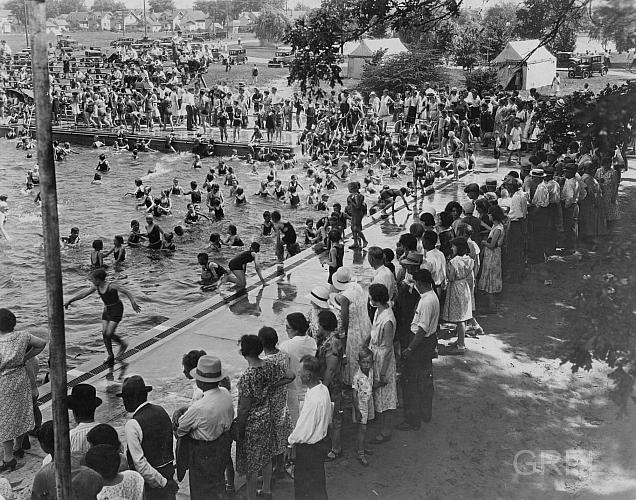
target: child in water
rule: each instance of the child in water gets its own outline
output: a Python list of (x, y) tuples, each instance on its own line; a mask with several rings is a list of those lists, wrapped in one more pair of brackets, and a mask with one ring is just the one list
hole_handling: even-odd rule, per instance
[(171, 232), (164, 235), (164, 239), (162, 243), (161, 250), (172, 252), (176, 251), (176, 246), (173, 240), (175, 235)]
[(316, 237), (316, 233), (314, 229), (314, 223), (313, 219), (309, 218), (307, 219), (306, 220), (306, 225), (304, 229), (305, 243), (306, 244), (311, 244)]
[(90, 261), (92, 268), (100, 268), (104, 267), (103, 242), (101, 239), (97, 239), (92, 242), (93, 251), (91, 252)]
[(243, 246), (244, 244), (240, 238), (237, 233), (237, 228), (234, 224), (230, 224), (227, 229), (227, 236), (223, 239), (221, 243), (228, 246)]
[(109, 256), (112, 252), (114, 259), (114, 263), (119, 263), (124, 262), (126, 255), (126, 250), (123, 245), (124, 245), (124, 240), (122, 236), (116, 235), (114, 238), (114, 245), (112, 249), (103, 256)]
[(209, 256), (206, 252), (202, 252), (197, 255), (197, 260), (201, 268), (201, 281), (205, 284), (209, 284), (218, 281), (219, 278), (225, 274), (227, 274), (227, 270), (215, 262), (209, 260)]
[(80, 231), (78, 227), (72, 227), (70, 231), (70, 235), (66, 237), (61, 237), (61, 241), (68, 246), (78, 246), (80, 242), (80, 237), (79, 235)]
[(221, 242), (220, 235), (219, 233), (213, 233), (210, 235), (208, 248), (210, 248), (215, 251), (220, 251), (222, 246)]
[(200, 155), (196, 154), (194, 158), (193, 165), (192, 165), (194, 169), (198, 169), (202, 168), (202, 163), (200, 157)]
[(237, 186), (235, 193), (235, 204), (238, 205), (245, 204), (246, 202), (246, 197), (243, 188), (239, 186)]
[(136, 220), (132, 220), (130, 224), (131, 228), (131, 231), (129, 235), (127, 243), (129, 247), (134, 248), (139, 247), (141, 239), (146, 238), (140, 234), (140, 223)]
[(92, 181), (91, 180), (91, 185), (101, 185), (102, 183), (102, 178), (100, 174), (96, 172)]
[(272, 234), (273, 226), (274, 228), (273, 223), (271, 219), (271, 213), (268, 211), (264, 211), (262, 217), (263, 215), (263, 223), (261, 224), (261, 228), (262, 236), (269, 236)]

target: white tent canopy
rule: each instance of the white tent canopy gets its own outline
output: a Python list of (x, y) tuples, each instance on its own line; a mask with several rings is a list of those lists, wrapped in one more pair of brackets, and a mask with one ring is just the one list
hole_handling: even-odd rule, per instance
[(347, 78), (360, 78), (362, 74), (362, 70), (365, 63), (371, 59), (376, 52), (384, 50), (384, 56), (392, 56), (407, 52), (408, 50), (398, 38), (387, 38), (383, 39), (362, 39), (353, 49), (350, 45), (345, 47), (346, 51), (343, 49), (343, 53), (347, 58)]
[(508, 43), (501, 53), (492, 61), (498, 68), (498, 75), (499, 83), (507, 89), (526, 90), (550, 85), (556, 73), (556, 58), (543, 46), (539, 47), (541, 41), (535, 40), (512, 41)]

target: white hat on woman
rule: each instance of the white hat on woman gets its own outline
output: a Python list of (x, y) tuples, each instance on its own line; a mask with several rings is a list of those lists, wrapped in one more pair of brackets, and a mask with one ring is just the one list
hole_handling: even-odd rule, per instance
[(329, 301), (330, 290), (327, 286), (323, 285), (318, 286), (314, 287), (309, 295), (310, 302), (314, 305), (320, 308), (327, 309), (329, 308), (328, 299)]
[(335, 289), (339, 291), (343, 291), (352, 280), (351, 272), (348, 268), (344, 267), (340, 267), (334, 274), (332, 277), (332, 284)]

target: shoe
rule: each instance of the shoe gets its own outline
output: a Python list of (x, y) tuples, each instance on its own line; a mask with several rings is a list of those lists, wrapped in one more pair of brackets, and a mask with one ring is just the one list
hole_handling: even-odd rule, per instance
[(414, 431), (419, 430), (419, 427), (415, 427), (410, 424), (406, 422), (402, 422), (394, 427), (396, 429), (402, 431)]
[(16, 458), (14, 458), (8, 462), (3, 461), (1, 465), (0, 466), (0, 472), (3, 472), (8, 470), (13, 471), (15, 471), (17, 467), (17, 462)]
[(446, 355), (464, 355), (466, 351), (466, 347), (455, 344), (456, 345), (451, 345), (447, 346), (447, 348), (445, 352)]
[(343, 451), (337, 452), (332, 449), (333, 450), (330, 450), (326, 456), (325, 461), (329, 462), (334, 461), (343, 456)]
[(374, 445), (381, 444), (387, 442), (391, 440), (391, 436), (385, 436), (380, 434), (373, 439), (368, 442), (370, 444), (376, 444)]
[(357, 459), (360, 464), (364, 466), (369, 466), (369, 463), (366, 458), (365, 453), (364, 451), (358, 451), (357, 455)]

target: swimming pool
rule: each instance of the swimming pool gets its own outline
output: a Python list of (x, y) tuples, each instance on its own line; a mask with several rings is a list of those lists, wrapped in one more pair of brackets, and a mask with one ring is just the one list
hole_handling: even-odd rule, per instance
[[(193, 170), (191, 154), (140, 153), (137, 161), (128, 152), (114, 153), (109, 149), (98, 150), (74, 147), (79, 154), (57, 163), (57, 176), (60, 228), (61, 236), (69, 235), (72, 225), (80, 228), (81, 245), (79, 249), (62, 248), (62, 263), (65, 297), (69, 297), (87, 284), (92, 240), (103, 239), (105, 251), (110, 250), (114, 236), (120, 234), (127, 238), (132, 218), (139, 220), (143, 231), (144, 215), (133, 196), (123, 197), (124, 193), (134, 190), (134, 178), (141, 178), (156, 194), (172, 185), (172, 178), (177, 177), (182, 187), (189, 189), (190, 180), (196, 180), (201, 188), (209, 166), (217, 166), (218, 158), (203, 158), (203, 169)], [(109, 278), (133, 292), (142, 308), (141, 314), (134, 314), (128, 302), (124, 302), (126, 313), (119, 329), (125, 336), (141, 332), (209, 297), (212, 292), (203, 291), (199, 283), (200, 270), (195, 256), (206, 249), (211, 232), (224, 233), (230, 223), (235, 224), (244, 242), (258, 241), (262, 243), (263, 264), (267, 266), (275, 263), (273, 238), (259, 236), (263, 210), (281, 210), (284, 220), (290, 220), (296, 228), (299, 242), (304, 249), (302, 232), (307, 216), (316, 221), (327, 213), (304, 207), (292, 209), (271, 199), (261, 199), (254, 194), (268, 171), (266, 163), (258, 164), (259, 175), (251, 174), (252, 167), (240, 161), (230, 161), (248, 198), (248, 205), (235, 206), (228, 200), (229, 187), (221, 186), (226, 199), (225, 220), (218, 222), (201, 222), (182, 237), (175, 237), (177, 252), (169, 254), (143, 249), (128, 249), (125, 264), (113, 267), (111, 258), (107, 258)], [(22, 194), (27, 171), (36, 163), (35, 157), (28, 160), (24, 151), (15, 149), (15, 140), (0, 139), (0, 193), (7, 193), (10, 210), (5, 228), (13, 240), (10, 244), (0, 239), (0, 306), (12, 309), (18, 318), (20, 328), (47, 328), (41, 219), (39, 206), (32, 201), (36, 193)], [(67, 349), (70, 367), (78, 365), (95, 352), (103, 352), (100, 325), (102, 303), (95, 295), (73, 304), (66, 314)], [(173, 197), (173, 215), (157, 218), (157, 223), (167, 232), (182, 223), (190, 197)], [(90, 185), (101, 152), (106, 153), (112, 171), (104, 175), (102, 185)], [(285, 187), (292, 173), (298, 175), (300, 183), (307, 187), (306, 172), (300, 166), (278, 173)], [(224, 265), (242, 248), (225, 248), (220, 253), (210, 252), (211, 258)], [(338, 183), (341, 187), (330, 195), (329, 205), (336, 201), (344, 204), (347, 194), (345, 183)], [(300, 192), (303, 203), (307, 190)], [(151, 166), (156, 173), (146, 174)], [(360, 177), (363, 173), (357, 172), (352, 178)]]

